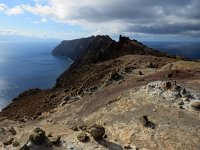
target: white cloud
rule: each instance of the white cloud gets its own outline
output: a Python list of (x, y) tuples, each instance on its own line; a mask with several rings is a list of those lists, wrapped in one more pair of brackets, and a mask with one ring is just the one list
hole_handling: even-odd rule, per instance
[(8, 7), (4, 4), (0, 3), (0, 11), (5, 11), (7, 8)]
[(21, 5), (21, 8), (25, 11), (29, 12), (36, 15), (45, 16), (51, 15), (53, 11), (52, 9), (53, 8), (48, 5), (45, 5), (37, 4), (34, 6), (28, 5), (30, 4), (26, 5), (22, 4), (24, 5)]
[(32, 36), (32, 34), (25, 32), (15, 30), (7, 29), (0, 29), (0, 35), (17, 35), (28, 36)]
[(16, 36), (14, 35), (19, 36), (25, 37), (38, 38), (46, 38), (46, 35), (42, 33), (40, 35), (29, 32), (19, 31), (19, 30), (5, 29), (0, 29), (0, 36), (12, 35), (13, 37), (13, 35)]
[(7, 15), (19, 15), (24, 13), (23, 8), (22, 10), (21, 6), (17, 6), (10, 9), (6, 9), (8, 10), (5, 12)]

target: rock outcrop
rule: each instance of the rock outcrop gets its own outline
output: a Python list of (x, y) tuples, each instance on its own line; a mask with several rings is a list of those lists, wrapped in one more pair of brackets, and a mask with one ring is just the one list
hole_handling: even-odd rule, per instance
[(91, 37), (78, 39), (70, 40), (66, 40), (61, 42), (52, 52), (53, 55), (58, 56), (64, 56), (69, 58), (73, 60), (75, 60), (80, 54), (81, 53), (83, 52), (94, 39), (96, 37), (92, 36)]

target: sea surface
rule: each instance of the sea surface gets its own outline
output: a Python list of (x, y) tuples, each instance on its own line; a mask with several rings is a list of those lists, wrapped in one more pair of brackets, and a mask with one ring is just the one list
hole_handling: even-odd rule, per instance
[[(30, 43), (26, 42), (0, 42), (0, 109), (4, 107), (11, 102), (11, 100), (22, 92), (28, 89), (33, 88), (37, 88), (46, 89), (52, 87), (55, 83), (60, 74), (66, 70), (70, 66), (71, 62), (69, 59), (62, 57), (55, 57), (51, 55), (51, 51), (60, 43), (58, 42), (34, 42)], [(200, 59), (200, 43), (185, 43), (181, 42), (177, 43), (173, 42), (142, 42), (147, 46), (175, 55), (181, 55), (187, 57), (191, 59)]]
[(173, 55), (179, 55), (192, 59), (200, 59), (200, 43), (198, 42), (142, 42), (146, 45), (152, 48), (154, 48), (161, 51), (169, 53)]
[(30, 43), (26, 42), (27, 43), (19, 42), (0, 42), (0, 110), (12, 101), (11, 100), (22, 92), (28, 89), (33, 88), (37, 88), (46, 89), (52, 87), (55, 83), (58, 76), (68, 68), (71, 63), (71, 61), (66, 58), (62, 57), (55, 57), (51, 55), (52, 49), (56, 47), (60, 42), (34, 42)]

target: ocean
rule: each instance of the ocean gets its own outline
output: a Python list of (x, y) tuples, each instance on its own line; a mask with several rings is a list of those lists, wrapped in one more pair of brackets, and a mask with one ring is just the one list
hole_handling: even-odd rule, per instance
[[(58, 42), (34, 42), (30, 43), (26, 42), (0, 42), (0, 109), (1, 109), (11, 102), (12, 99), (17, 96), (22, 92), (28, 89), (33, 88), (38, 88), (45, 89), (53, 87), (55, 84), (56, 80), (62, 72), (63, 72), (70, 66), (71, 62), (69, 59), (62, 57), (55, 57), (51, 55), (51, 51), (60, 43)], [(181, 42), (177, 43), (173, 42), (142, 42), (152, 48), (153, 48), (176, 55), (181, 55), (187, 57), (191, 59), (200, 59), (200, 43), (185, 43)]]
[(22, 92), (28, 89), (33, 88), (38, 88), (45, 89), (53, 87), (55, 84), (56, 80), (62, 72), (64, 72), (68, 68), (71, 63), (71, 61), (66, 58), (62, 57), (55, 57), (51, 55), (51, 51), (60, 43), (58, 42), (34, 42), (30, 43), (26, 42), (27, 43), (19, 42), (0, 42), (0, 109), (1, 109), (11, 102), (12, 99), (17, 96)]
[(198, 42), (142, 42), (146, 45), (152, 48), (165, 52), (169, 53), (173, 55), (179, 55), (192, 59), (200, 59), (200, 43)]

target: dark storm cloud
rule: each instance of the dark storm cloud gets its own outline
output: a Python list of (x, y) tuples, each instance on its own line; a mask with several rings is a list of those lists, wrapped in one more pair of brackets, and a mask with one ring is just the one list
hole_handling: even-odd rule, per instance
[(73, 19), (79, 19), (94, 23), (112, 22), (117, 21), (124, 25), (124, 32), (134, 32), (152, 34), (181, 34), (189, 32), (194, 34), (200, 30), (200, 0), (140, 0), (109, 0), (111, 1), (98, 2), (90, 6), (75, 7), (75, 13), (70, 17)]

